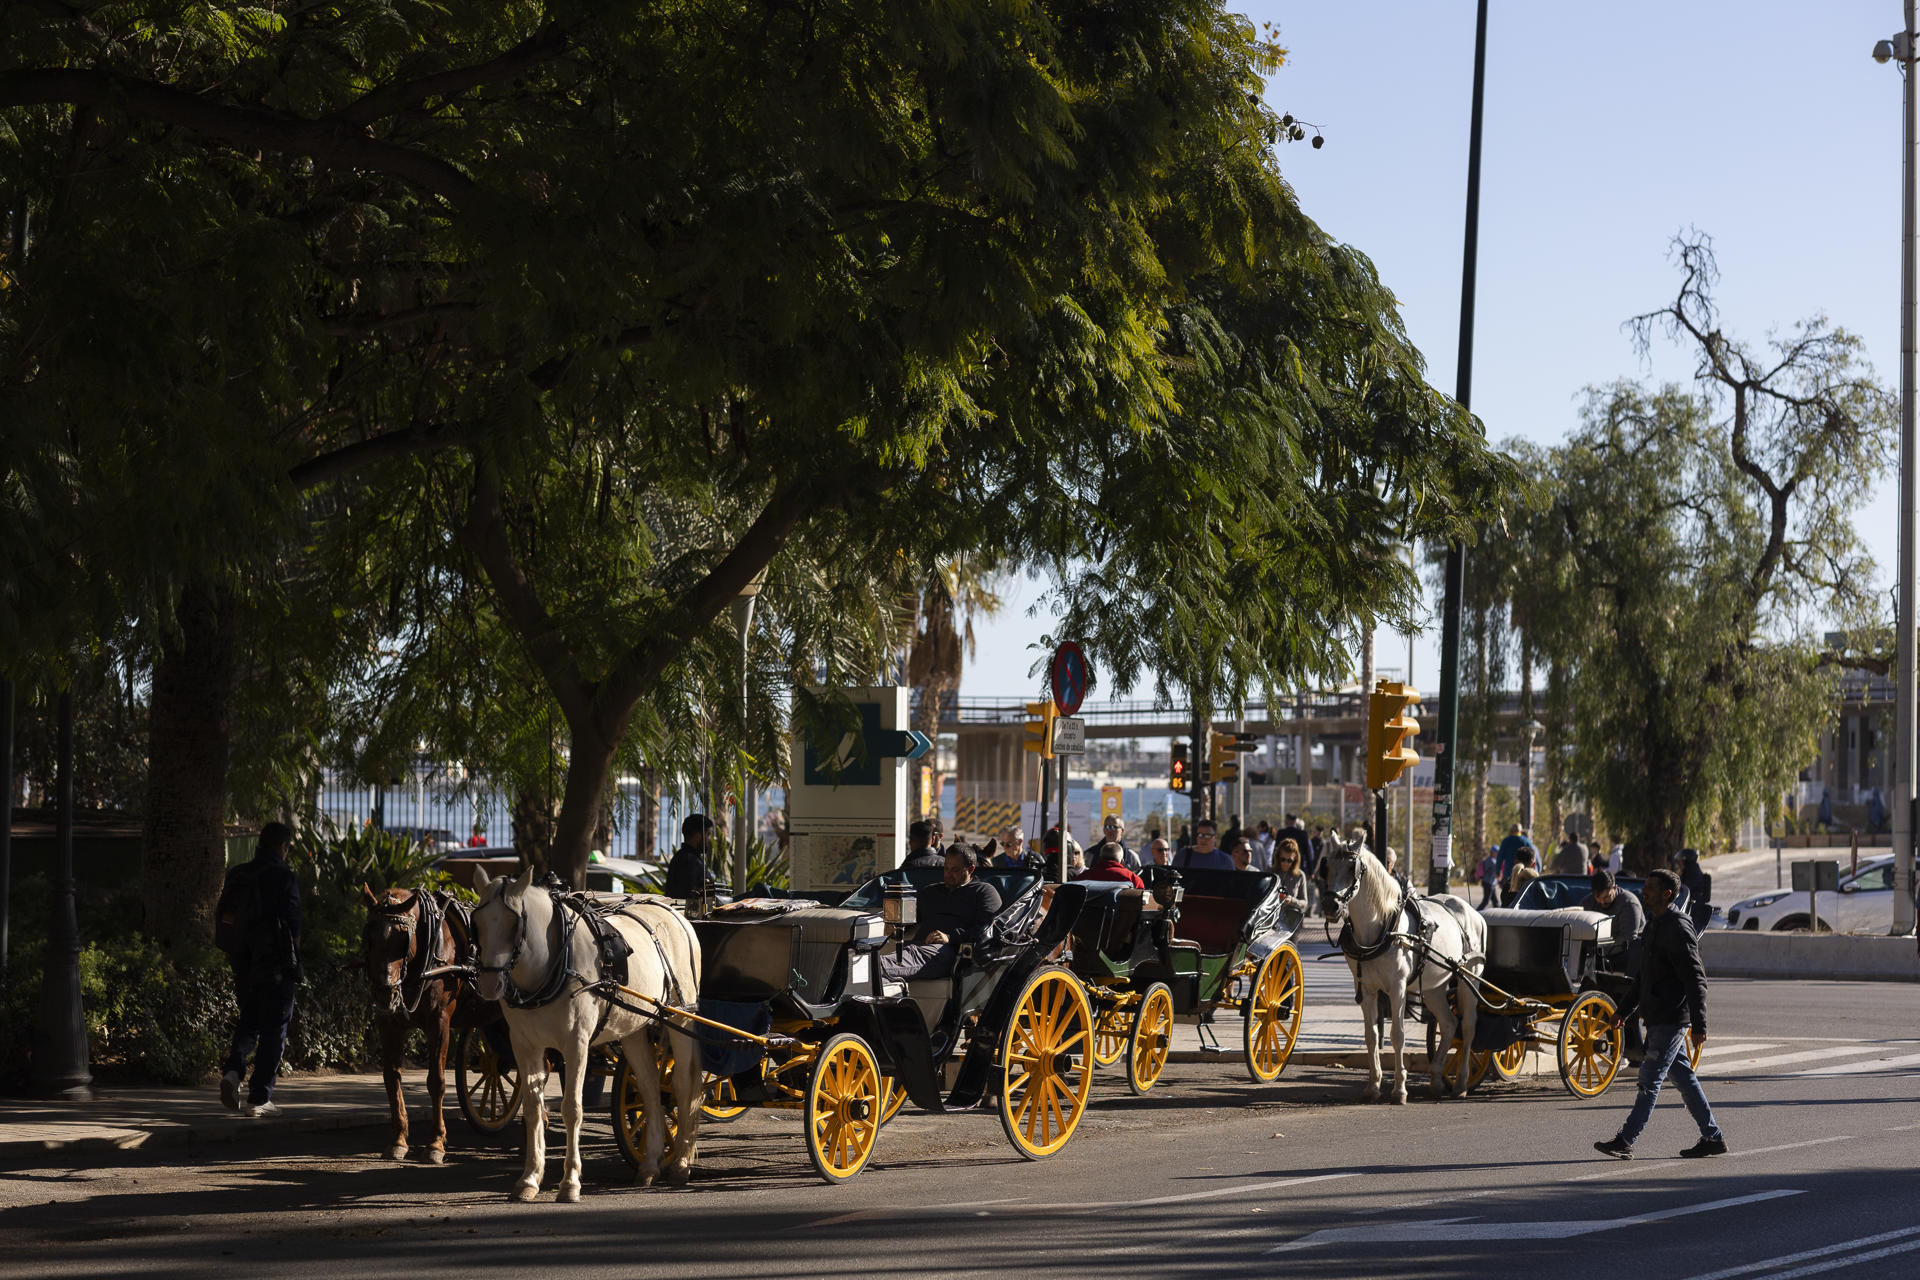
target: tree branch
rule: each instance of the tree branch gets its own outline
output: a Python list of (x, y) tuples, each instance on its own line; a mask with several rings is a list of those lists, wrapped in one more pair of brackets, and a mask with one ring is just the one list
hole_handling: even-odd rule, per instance
[(460, 436), (444, 425), (430, 424), (407, 428), (344, 445), (303, 462), (288, 471), (289, 480), (296, 490), (308, 490), (340, 478), (373, 463), (435, 450), (458, 443)]
[(176, 126), (241, 148), (275, 151), (308, 157), (324, 168), (375, 171), (398, 177), (457, 206), (475, 190), (473, 181), (452, 164), (427, 153), (369, 138), (364, 131), (336, 121), (313, 120), (257, 108), (228, 105), (193, 94), (110, 72), (81, 69), (32, 69), (0, 72), (0, 107), (35, 105), (111, 106), (133, 117)]
[(505, 612), (527, 646), (529, 656), (542, 673), (572, 728), (587, 724), (596, 707), (595, 686), (584, 677), (557, 624), (544, 607), (512, 552), (498, 487), (490, 466), (482, 460), (476, 460), (473, 498), (459, 536), (487, 576)]
[(509, 79), (564, 52), (568, 46), (567, 34), (559, 23), (550, 23), (511, 49), (487, 61), (469, 66), (453, 67), (412, 81), (376, 88), (328, 118), (353, 126), (364, 126), (433, 98), (448, 100), (488, 83)]

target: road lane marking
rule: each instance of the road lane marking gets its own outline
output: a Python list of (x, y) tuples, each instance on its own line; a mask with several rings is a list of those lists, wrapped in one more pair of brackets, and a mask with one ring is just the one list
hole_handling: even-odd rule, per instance
[(1899, 1253), (1909, 1252), (1920, 1249), (1920, 1241), (1911, 1241), (1901, 1244), (1888, 1246), (1878, 1250), (1810, 1264), (1788, 1271), (1774, 1273), (1765, 1280), (1792, 1280), (1796, 1278), (1876, 1260)]
[[(1843, 1141), (1855, 1140), (1853, 1135), (1832, 1135), (1827, 1137), (1745, 1150), (1734, 1151), (1715, 1160), (1728, 1160)], [(1640, 1162), (1626, 1162), (1599, 1172), (1566, 1179), (1570, 1182), (1583, 1182), (1621, 1175), (1651, 1168), (1664, 1168), (1666, 1163)]]
[[(1244, 1195), (1310, 1184), (1364, 1176), (1358, 1171), (1301, 1176), (1234, 1186), (1226, 1186), (1148, 1199), (1066, 1205), (1034, 1203), (1029, 1197), (1015, 1197), (989, 1202), (971, 1202), (965, 1205), (889, 1206), (859, 1210), (808, 1223), (809, 1229), (902, 1216), (921, 1218), (939, 1216), (966, 1217), (1055, 1214), (1079, 1215)], [(988, 1204), (1007, 1206), (996, 1210), (986, 1210), (981, 1207)]]
[(1723, 1045), (1710, 1044), (1701, 1051), (1702, 1059), (1718, 1055), (1755, 1050), (1769, 1050), (1779, 1047), (1780, 1042), (1763, 1042), (1759, 1043), (1739, 1043)]
[(1822, 1247), (1739, 1265), (1692, 1277), (1688, 1280), (1724, 1280), (1812, 1259), (1825, 1257), (1898, 1239), (1920, 1235), (1920, 1225), (1896, 1230)]
[(1868, 1060), (1800, 1071), (1792, 1074), (1802, 1077), (1810, 1077), (1858, 1074), (1892, 1069), (1920, 1064), (1920, 1053), (1897, 1057)]
[(1235, 1187), (1210, 1189), (1203, 1191), (1151, 1198), (1143, 1200), (1114, 1202), (1106, 1205), (1091, 1205), (1079, 1206), (1077, 1211), (1103, 1210), (1114, 1208), (1143, 1207), (1238, 1195), (1328, 1181), (1364, 1176), (1357, 1172), (1338, 1173), (1304, 1176)]
[(1326, 1229), (1267, 1250), (1269, 1254), (1296, 1251), (1333, 1243), (1372, 1244), (1423, 1243), (1530, 1240), (1559, 1240), (1803, 1194), (1802, 1189), (1782, 1189), (1610, 1219), (1553, 1221), (1506, 1221), (1451, 1218), (1370, 1224)]
[(1857, 1044), (1850, 1047), (1839, 1046), (1772, 1056), (1732, 1063), (1715, 1063), (1718, 1069), (1735, 1074), (1749, 1074), (1760, 1068), (1831, 1058), (1835, 1056), (1879, 1052), (1881, 1048), (1871, 1045)]

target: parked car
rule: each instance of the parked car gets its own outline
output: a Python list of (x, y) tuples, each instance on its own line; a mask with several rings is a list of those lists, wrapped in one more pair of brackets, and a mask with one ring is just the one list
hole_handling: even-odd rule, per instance
[[(1855, 933), (1883, 932), (1891, 925), (1894, 881), (1894, 860), (1891, 855), (1862, 860), (1857, 872), (1842, 871), (1838, 893), (1822, 890), (1815, 895), (1821, 930)], [(1811, 925), (1807, 890), (1781, 889), (1749, 897), (1727, 910), (1727, 928), (1752, 930), (1805, 930)]]

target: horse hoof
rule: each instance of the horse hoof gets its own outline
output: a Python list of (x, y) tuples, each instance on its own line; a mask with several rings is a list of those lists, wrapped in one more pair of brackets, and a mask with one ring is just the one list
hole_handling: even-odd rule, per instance
[(556, 1203), (576, 1203), (580, 1198), (580, 1188), (576, 1185), (562, 1185), (558, 1192)]
[(1380, 1099), (1380, 1093), (1378, 1089), (1370, 1088), (1364, 1090), (1361, 1096), (1361, 1101), (1368, 1104), (1377, 1103)]
[(523, 1184), (515, 1186), (510, 1196), (513, 1201), (525, 1203), (534, 1201), (538, 1194), (538, 1188), (532, 1185)]
[(636, 1172), (634, 1176), (634, 1186), (643, 1189), (649, 1189), (654, 1185), (655, 1175), (648, 1174), (641, 1172)]
[(429, 1150), (426, 1157), (429, 1162), (436, 1165), (441, 1165), (445, 1163), (446, 1156), (444, 1149), (434, 1148)]
[(1407, 1105), (1408, 1099), (1406, 1092), (1402, 1091), (1394, 1094), (1392, 1100), (1393, 1105), (1398, 1106), (1403, 1106)]
[(690, 1170), (687, 1165), (676, 1162), (668, 1165), (664, 1171), (664, 1178), (667, 1184), (673, 1186), (685, 1185), (688, 1181), (690, 1176)]
[(396, 1161), (401, 1161), (405, 1159), (410, 1148), (402, 1144), (396, 1144), (387, 1151), (385, 1158)]

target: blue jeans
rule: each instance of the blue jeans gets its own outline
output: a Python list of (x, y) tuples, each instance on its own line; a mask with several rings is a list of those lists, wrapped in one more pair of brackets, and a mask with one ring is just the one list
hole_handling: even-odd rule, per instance
[(1671, 1075), (1688, 1110), (1704, 1138), (1715, 1139), (1722, 1137), (1700, 1083), (1685, 1054), (1685, 1041), (1679, 1025), (1647, 1025), (1645, 1052), (1639, 1071), (1635, 1103), (1618, 1136), (1631, 1146), (1647, 1126), (1664, 1081)]
[(240, 1011), (229, 1053), (223, 1068), (227, 1074), (244, 1075), (249, 1055), (254, 1059), (248, 1101), (256, 1106), (271, 1099), (276, 1076), (283, 1054), (295, 999), (295, 983), (290, 979), (272, 979), (240, 985), (236, 993)]

